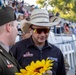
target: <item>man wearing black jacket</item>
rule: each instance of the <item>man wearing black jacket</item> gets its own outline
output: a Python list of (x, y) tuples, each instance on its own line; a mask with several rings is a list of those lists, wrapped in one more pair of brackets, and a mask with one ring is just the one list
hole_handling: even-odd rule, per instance
[(53, 60), (54, 62), (53, 67), (51, 71), (52, 71), (52, 74), (51, 73), (51, 72), (47, 74), (49, 75), (66, 75), (64, 61), (63, 55), (60, 49), (53, 45), (49, 43), (48, 43), (47, 39), (49, 34), (50, 28), (51, 26), (59, 24), (57, 23), (59, 22), (54, 22), (50, 23), (49, 20), (48, 12), (46, 10), (42, 9), (34, 9), (31, 14), (30, 21), (23, 21), (25, 22), (21, 24), (25, 24), (26, 32), (29, 30), (31, 34), (31, 37), (27, 39), (21, 41), (15, 44), (11, 49), (11, 50), (13, 53), (13, 54), (18, 61), (20, 65), (24, 68), (33, 61), (42, 60), (42, 59), (46, 59), (48, 58), (49, 60)]

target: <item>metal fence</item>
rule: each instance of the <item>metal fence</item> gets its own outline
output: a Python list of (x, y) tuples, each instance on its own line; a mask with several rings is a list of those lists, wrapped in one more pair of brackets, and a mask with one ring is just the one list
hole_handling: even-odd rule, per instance
[(48, 38), (48, 41), (53, 44), (60, 48), (60, 49), (62, 52), (68, 63), (70, 67), (69, 66), (69, 70), (74, 69), (75, 69), (76, 65), (76, 59), (75, 61), (76, 55), (76, 39), (75, 35), (69, 34), (71, 35), (61, 34), (57, 34), (55, 35), (54, 33), (50, 32), (50, 34)]

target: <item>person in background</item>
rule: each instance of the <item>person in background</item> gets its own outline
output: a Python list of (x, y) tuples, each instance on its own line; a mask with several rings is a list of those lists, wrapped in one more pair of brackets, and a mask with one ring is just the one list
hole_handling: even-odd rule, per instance
[(18, 61), (20, 65), (24, 68), (33, 61), (42, 60), (42, 59), (46, 59), (48, 58), (49, 60), (53, 60), (53, 64), (52, 68), (53, 66), (52, 70), (49, 71), (48, 75), (66, 75), (64, 60), (63, 54), (62, 54), (61, 50), (52, 44), (50, 44), (47, 40), (49, 34), (50, 28), (50, 27), (58, 24), (58, 22), (50, 22), (49, 19), (49, 15), (47, 11), (48, 10), (42, 9), (34, 9), (31, 14), (30, 19), (30, 21), (25, 21), (26, 31), (30, 31), (31, 32), (31, 36), (28, 38), (16, 43), (11, 49), (12, 52), (14, 56)]
[(0, 8), (2, 5), (2, 0), (0, 0)]
[(69, 70), (69, 66), (70, 67), (65, 57), (64, 56), (64, 60), (66, 72), (66, 74)]
[(68, 23), (64, 23), (64, 33), (67, 34), (71, 34), (70, 27), (69, 29), (69, 24)]
[(15, 39), (17, 35), (18, 31), (17, 30), (17, 24), (18, 26), (14, 12), (14, 10), (10, 7), (2, 7), (0, 10), (0, 75), (16, 75), (14, 74), (20, 70), (20, 66), (19, 65), (9, 50), (9, 46), (13, 45), (15, 43)]
[(18, 23), (19, 22), (24, 19), (23, 14), (19, 14), (18, 17), (17, 21), (18, 19)]
[(12, 8), (15, 10), (17, 8), (15, 3), (12, 3)]
[(58, 24), (54, 26), (54, 31), (52, 31), (56, 34), (61, 34), (62, 30), (61, 32), (62, 29), (61, 24), (61, 18), (56, 16), (54, 16), (50, 18), (50, 22), (55, 22), (53, 21), (58, 22)]
[(22, 40), (25, 39), (29, 38), (31, 35), (31, 34), (26, 27), (26, 23), (24, 22), (27, 20), (22, 20), (20, 23), (21, 28), (22, 32), (21, 38)]

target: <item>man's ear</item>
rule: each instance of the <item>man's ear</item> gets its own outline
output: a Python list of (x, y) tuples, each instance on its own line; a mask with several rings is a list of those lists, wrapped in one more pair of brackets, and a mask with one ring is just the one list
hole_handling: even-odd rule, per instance
[(9, 32), (10, 32), (11, 28), (11, 24), (9, 23), (7, 23), (6, 26), (6, 31)]

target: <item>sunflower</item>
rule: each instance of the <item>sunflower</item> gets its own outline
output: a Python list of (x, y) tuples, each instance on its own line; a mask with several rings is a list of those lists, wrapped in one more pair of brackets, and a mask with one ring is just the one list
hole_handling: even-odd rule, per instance
[(24, 69), (20, 69), (20, 72), (22, 73), (15, 73), (15, 75), (26, 75), (24, 74), (28, 75), (26, 70)]
[(24, 69), (19, 70), (22, 72), (20, 73), (16, 73), (16, 75), (42, 75), (43, 74), (48, 70), (52, 69), (53, 63), (52, 64), (53, 60), (46, 59), (45, 61), (44, 59), (41, 61), (37, 60), (36, 62), (32, 61), (31, 64), (25, 67), (25, 71)]

